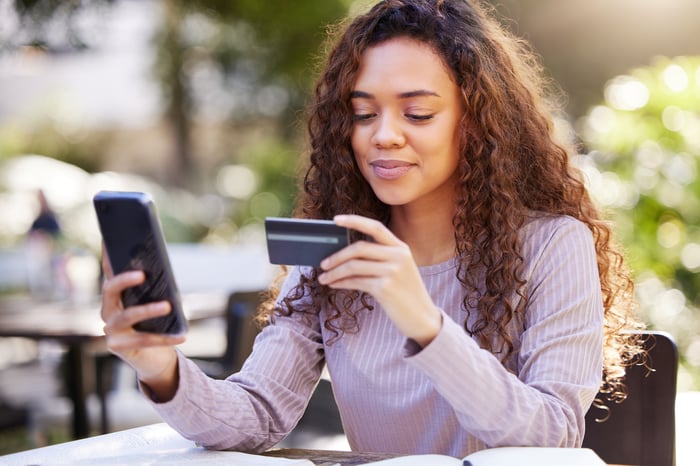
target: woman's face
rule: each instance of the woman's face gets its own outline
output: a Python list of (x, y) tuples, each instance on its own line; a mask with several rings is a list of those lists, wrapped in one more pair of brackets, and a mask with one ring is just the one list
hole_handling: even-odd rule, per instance
[(378, 198), (390, 206), (423, 205), (434, 208), (437, 202), (453, 202), (458, 159), (459, 125), (463, 110), (459, 90), (441, 59), (430, 46), (408, 38), (396, 38), (369, 48), (362, 56), (358, 77), (351, 95), (354, 119), (351, 143), (358, 166)]

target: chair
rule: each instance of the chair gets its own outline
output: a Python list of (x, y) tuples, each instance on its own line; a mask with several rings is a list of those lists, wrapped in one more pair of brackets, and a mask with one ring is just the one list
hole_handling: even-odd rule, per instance
[(644, 345), (648, 352), (647, 365), (634, 365), (627, 368), (625, 380), (628, 390), (627, 399), (619, 404), (605, 400), (605, 394), (599, 394), (600, 399), (605, 401), (608, 411), (593, 406), (586, 415), (586, 430), (583, 447), (591, 448), (607, 463), (647, 466), (675, 466), (675, 408), (678, 355), (676, 343), (670, 335), (664, 332), (646, 331), (642, 332)]
[(233, 292), (229, 297), (225, 311), (226, 327), (226, 346), (223, 354), (212, 357), (198, 357), (193, 359), (205, 373), (212, 377), (222, 379), (239, 370), (252, 350), (253, 342), (259, 331), (254, 321), (255, 314), (262, 298), (262, 291)]

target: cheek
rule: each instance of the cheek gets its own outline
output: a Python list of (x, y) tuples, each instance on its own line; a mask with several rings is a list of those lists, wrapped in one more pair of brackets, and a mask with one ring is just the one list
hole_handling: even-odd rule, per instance
[(350, 140), (353, 153), (356, 163), (362, 168), (363, 165), (362, 162), (367, 152), (368, 148), (368, 136), (362, 131), (355, 128), (352, 132)]
[(352, 131), (350, 140), (353, 151), (356, 155), (361, 154), (364, 150), (365, 143), (362, 129), (355, 126)]
[(354, 129), (351, 135), (351, 147), (354, 159), (357, 166), (365, 179), (366, 177), (365, 169), (363, 162), (363, 155), (365, 152), (364, 147), (362, 143), (362, 139), (358, 133), (358, 131)]

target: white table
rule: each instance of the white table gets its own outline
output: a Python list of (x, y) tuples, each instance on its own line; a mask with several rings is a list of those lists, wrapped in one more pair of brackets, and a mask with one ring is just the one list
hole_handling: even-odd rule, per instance
[(319, 450), (273, 450), (263, 455), (255, 455), (236, 452), (207, 450), (196, 446), (193, 442), (187, 440), (166, 424), (160, 423), (150, 425), (30, 450), (0, 457), (0, 465), (9, 466), (44, 465), (73, 465), (78, 466), (99, 464), (103, 466), (118, 465), (148, 465), (194, 464), (252, 466), (332, 466), (354, 466), (391, 457), (394, 455), (375, 453), (340, 452)]

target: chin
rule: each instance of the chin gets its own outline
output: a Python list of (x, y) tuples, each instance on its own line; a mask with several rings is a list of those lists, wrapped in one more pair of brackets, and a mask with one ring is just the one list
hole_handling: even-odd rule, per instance
[(375, 191), (375, 194), (380, 201), (387, 205), (392, 206), (399, 206), (407, 204), (410, 202), (411, 198), (407, 196), (397, 193), (393, 193), (379, 192)]
[(382, 202), (390, 206), (399, 206), (407, 204), (415, 200), (418, 193), (414, 184), (407, 180), (396, 180), (388, 182), (384, 180), (371, 180), (369, 183), (376, 197)]

